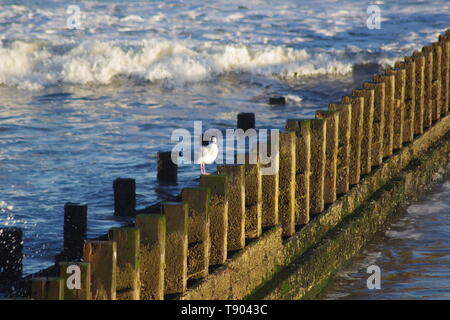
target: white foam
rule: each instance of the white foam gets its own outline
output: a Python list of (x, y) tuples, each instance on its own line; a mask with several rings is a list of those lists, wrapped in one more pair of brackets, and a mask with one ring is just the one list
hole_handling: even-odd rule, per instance
[(64, 52), (51, 45), (38, 41), (33, 42), (15, 41), (9, 46), (0, 46), (0, 83), (33, 90), (60, 83), (85, 84), (89, 83), (105, 85), (111, 83), (116, 76), (124, 76), (152, 82), (164, 81), (172, 85), (177, 85), (208, 80), (215, 76), (231, 72), (245, 72), (268, 76), (284, 78), (323, 74), (342, 74), (351, 72), (352, 62), (345, 63), (337, 61), (333, 53), (329, 54), (324, 53), (312, 54), (303, 49), (297, 50), (280, 46), (254, 47), (242, 45), (217, 45), (206, 42), (195, 45), (187, 41), (173, 40), (150, 39), (138, 43), (122, 44), (111, 41), (85, 41)]
[(145, 20), (141, 17), (137, 15), (130, 15), (125, 17), (121, 19), (120, 20), (120, 21), (125, 22), (133, 21), (134, 22), (141, 22)]
[(303, 99), (299, 96), (290, 94), (288, 95), (285, 96), (285, 97), (288, 103), (295, 104), (299, 104), (302, 100)]
[(390, 230), (386, 231), (385, 235), (393, 239), (408, 239), (419, 240), (423, 235), (417, 232), (415, 231), (417, 230), (410, 228), (412, 229), (402, 230), (403, 231)]

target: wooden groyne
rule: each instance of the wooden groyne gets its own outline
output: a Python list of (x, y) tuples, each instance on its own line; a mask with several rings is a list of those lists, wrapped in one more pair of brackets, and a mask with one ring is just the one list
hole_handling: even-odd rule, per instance
[[(131, 179), (119, 179), (114, 182), (115, 215), (136, 217), (133, 225), (111, 229), (107, 236), (94, 240), (85, 240), (87, 206), (77, 204), (65, 204), (64, 249), (54, 266), (32, 277), (21, 279), (22, 246), (20, 229), (0, 228), (0, 283), (17, 288), (26, 283), (22, 292), (33, 299), (236, 299), (253, 298), (292, 299), (313, 297), (333, 274), (365, 244), (387, 221), (398, 205), (408, 202), (450, 170), (450, 102), (449, 98), (450, 46), (450, 29), (435, 42), (377, 75), (337, 103), (330, 104), (327, 110), (317, 112), (315, 119), (287, 119), (285, 132), (280, 132), (278, 164), (279, 170), (273, 175), (261, 176), (262, 164), (219, 165), (217, 174), (201, 176), (199, 186), (183, 189), (179, 199), (136, 211), (135, 182)], [(254, 127), (254, 118), (241, 114), (240, 120), (243, 127)], [(80, 270), (78, 288), (69, 287), (74, 270)]]

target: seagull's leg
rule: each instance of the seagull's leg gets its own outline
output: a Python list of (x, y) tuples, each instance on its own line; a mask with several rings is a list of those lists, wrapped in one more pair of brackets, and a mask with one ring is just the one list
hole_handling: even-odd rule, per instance
[(203, 174), (205, 175), (209, 175), (210, 174), (206, 172), (206, 164), (203, 164), (204, 172)]
[(204, 172), (203, 164), (201, 162), (200, 167), (201, 174), (205, 173)]

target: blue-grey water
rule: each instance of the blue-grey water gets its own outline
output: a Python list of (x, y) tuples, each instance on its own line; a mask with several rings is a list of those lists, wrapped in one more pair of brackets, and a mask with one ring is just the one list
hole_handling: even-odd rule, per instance
[[(16, 226), (24, 229), (24, 273), (28, 274), (50, 265), (62, 246), (63, 204), (68, 201), (87, 203), (89, 207), (89, 237), (97, 236), (121, 222), (113, 217), (112, 180), (118, 177), (136, 178), (139, 208), (151, 204), (175, 193), (198, 176), (198, 167), (180, 166), (178, 187), (161, 187), (156, 184), (156, 151), (171, 149), (170, 134), (176, 128), (193, 129), (193, 120), (202, 120), (204, 128), (235, 128), (237, 112), (255, 112), (258, 128), (282, 128), (286, 118), (308, 117), (356, 88), (376, 70), (371, 64), (390, 64), (426, 44), (436, 40), (440, 32), (448, 28), (450, 6), (447, 0), (420, 1), (374, 2), (381, 10), (381, 29), (368, 29), (366, 23), (368, 2), (352, 0), (338, 1), (329, 0), (316, 2), (291, 0), (273, 1), (264, 0), (243, 2), (231, 0), (205, 1), (94, 1), (76, 2), (80, 9), (79, 29), (67, 29), (72, 13), (67, 11), (72, 1), (0, 1), (0, 181), (0, 226)], [(285, 106), (272, 106), (267, 103), (269, 96), (282, 95), (288, 99)]]

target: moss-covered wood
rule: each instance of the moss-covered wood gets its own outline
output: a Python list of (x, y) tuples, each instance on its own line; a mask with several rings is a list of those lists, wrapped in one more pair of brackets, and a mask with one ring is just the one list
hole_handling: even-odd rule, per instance
[(304, 225), (310, 222), (310, 187), (311, 165), (311, 119), (288, 119), (286, 123), (286, 130), (295, 132), (296, 138), (296, 171), (295, 175), (296, 185), (295, 197), (296, 203), (295, 209), (296, 213), (296, 225)]
[(292, 235), (295, 231), (296, 219), (296, 204), (295, 197), (296, 149), (296, 139), (295, 132), (289, 131), (287, 132), (281, 132), (279, 137), (280, 139), (279, 147), (280, 151), (279, 186), (279, 218), (283, 231), (283, 235), (287, 237)]
[(227, 247), (228, 225), (228, 198), (226, 194), (227, 175), (222, 175), (212, 174), (210, 175), (202, 175), (200, 179), (200, 185), (204, 188), (209, 188), (211, 192), (209, 209), (210, 223), (210, 234), (211, 240), (209, 264), (211, 265), (219, 265), (224, 263), (227, 257)]
[(218, 173), (223, 174), (227, 176), (227, 184), (226, 191), (229, 202), (228, 217), (228, 236), (227, 241), (228, 251), (232, 251), (242, 249), (245, 245), (245, 198), (244, 165), (217, 165)]
[(87, 241), (84, 246), (84, 255), (83, 257), (84, 261), (90, 263), (91, 267), (91, 296), (93, 300), (116, 300), (117, 262), (117, 247), (115, 242), (109, 241)]
[(118, 300), (140, 300), (140, 232), (138, 228), (128, 227), (118, 227), (109, 229), (109, 239), (117, 243), (117, 288), (116, 286)]
[(210, 246), (210, 219), (209, 214), (210, 196), (211, 192), (209, 188), (184, 188), (182, 191), (182, 200), (188, 204), (189, 219), (188, 234), (189, 243), (188, 258), (188, 278), (196, 279), (204, 277), (208, 274)]
[(188, 204), (184, 202), (162, 202), (162, 211), (166, 218), (166, 236), (165, 273), (164, 278), (165, 294), (170, 294), (181, 293), (186, 290), (187, 278), (188, 241)]
[(140, 231), (140, 270), (141, 292), (141, 300), (162, 300), (164, 297), (164, 283), (165, 261), (166, 226), (166, 219), (164, 215), (158, 214), (140, 214), (136, 216), (136, 221), (135, 225)]

